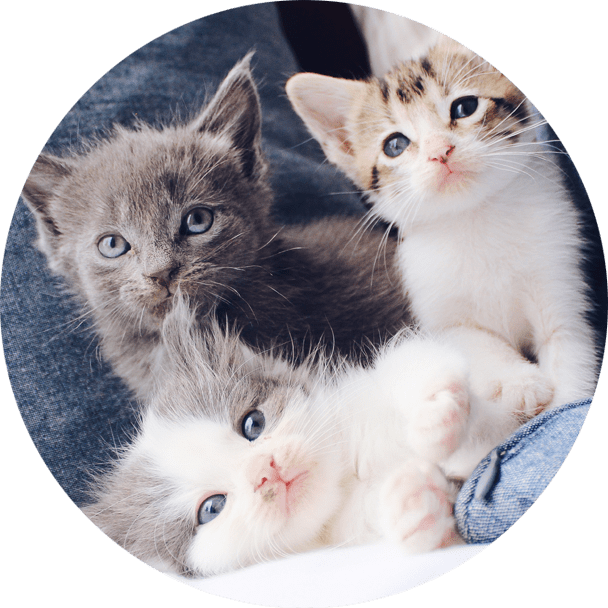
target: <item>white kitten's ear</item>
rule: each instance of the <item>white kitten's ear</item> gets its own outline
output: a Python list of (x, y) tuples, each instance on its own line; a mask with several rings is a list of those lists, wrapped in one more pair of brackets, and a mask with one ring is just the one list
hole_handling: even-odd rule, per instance
[(223, 133), (229, 136), (237, 149), (241, 150), (245, 172), (248, 177), (255, 176), (261, 160), (261, 109), (256, 86), (252, 77), (250, 65), (253, 52), (250, 52), (232, 68), (222, 83), (211, 101), (201, 113), (190, 125), (196, 130), (217, 133)]
[(286, 92), (293, 107), (322, 147), (328, 159), (344, 169), (351, 165), (353, 152), (349, 128), (349, 120), (355, 101), (364, 95), (367, 85), (363, 82), (337, 78), (311, 73), (300, 73), (291, 77), (286, 84)]

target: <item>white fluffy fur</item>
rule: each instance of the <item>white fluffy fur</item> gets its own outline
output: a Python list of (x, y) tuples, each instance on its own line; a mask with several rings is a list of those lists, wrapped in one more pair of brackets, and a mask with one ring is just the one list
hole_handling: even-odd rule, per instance
[[(480, 459), (518, 426), (520, 412), (504, 402), (487, 401), (478, 391), (488, 390), (484, 374), (469, 376), (469, 360), (455, 335), (437, 339), (409, 334), (398, 338), (379, 352), (373, 368), (346, 367), (336, 374), (310, 368), (294, 369), (277, 360), (254, 354), (231, 339), (216, 341), (212, 354), (196, 332), (178, 327), (193, 314), (181, 305), (167, 318), (168, 360), (178, 361), (167, 386), (162, 386), (144, 415), (137, 438), (118, 463), (111, 482), (98, 495), (98, 503), (86, 508), (87, 514), (117, 541), (157, 568), (205, 576), (320, 547), (359, 544), (384, 538), (396, 541), (408, 552), (425, 551), (459, 542), (452, 513), (456, 490), (451, 478), (466, 478)], [(251, 443), (237, 430), (243, 414), (228, 414), (230, 407), (256, 398), (267, 377), (278, 384), (255, 407), (266, 414), (268, 425), (260, 437)], [(227, 495), (226, 506), (215, 519), (194, 529), (199, 504), (214, 493)], [(272, 477), (274, 468), (286, 480), (301, 474), (300, 485), (284, 508), (285, 484)], [(135, 475), (151, 477), (151, 482), (128, 481)], [(205, 403), (203, 412), (197, 413), (196, 399)], [(181, 534), (183, 547), (171, 545)], [(138, 534), (148, 535), (145, 541), (132, 537)], [(158, 547), (170, 547), (169, 555)]]

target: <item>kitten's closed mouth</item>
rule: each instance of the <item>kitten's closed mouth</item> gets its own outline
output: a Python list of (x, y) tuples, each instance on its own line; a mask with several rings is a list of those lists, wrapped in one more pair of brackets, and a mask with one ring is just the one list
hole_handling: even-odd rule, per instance
[(298, 499), (301, 495), (305, 484), (305, 480), (309, 474), (309, 470), (292, 469), (285, 470), (275, 464), (274, 458), (272, 459), (268, 467), (260, 477), (254, 488), (254, 492), (260, 492), (261, 497), (264, 502), (275, 503), (286, 516), (289, 516)]
[(442, 193), (451, 189), (461, 190), (469, 183), (472, 174), (469, 170), (463, 169), (461, 165), (456, 163), (444, 163), (438, 170), (435, 184), (438, 191)]
[(173, 296), (169, 294), (164, 299), (159, 302), (154, 302), (150, 308), (150, 313), (154, 316), (159, 318), (163, 318), (171, 310), (173, 303)]

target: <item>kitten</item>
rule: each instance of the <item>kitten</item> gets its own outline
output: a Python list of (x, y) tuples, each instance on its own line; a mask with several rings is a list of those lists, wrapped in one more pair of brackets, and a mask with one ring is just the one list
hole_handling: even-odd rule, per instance
[(43, 153), (37, 160), (22, 193), (37, 222), (39, 249), (46, 255), (51, 271), (62, 276), (83, 305), (100, 339), (102, 353), (139, 398), (146, 398), (163, 358), (159, 328), (178, 288), (195, 302), (203, 325), (214, 318), (238, 327), (247, 343), (258, 348), (282, 347), (298, 361), (322, 340), (329, 352), (365, 360), (369, 346), (379, 345), (411, 320), (394, 265), (395, 243), (380, 232), (358, 235), (356, 218), (327, 218), (305, 226), (279, 227), (271, 217), (272, 194), (269, 186), (268, 165), (261, 150), (261, 120), (259, 99), (250, 68), (251, 53), (233, 68), (207, 106), (187, 124), (175, 124), (159, 129), (140, 123), (133, 131), (117, 125), (107, 139), (88, 143), (85, 153), (62, 158)]
[(443, 39), (423, 58), (403, 63), (382, 80), (349, 81), (312, 74), (297, 74), (287, 82), (287, 93), (294, 107), (326, 154), (368, 196), (372, 215), (398, 227), (400, 240), (397, 256), (414, 317), (426, 330), (437, 331), (456, 326), (482, 328), (504, 338), (517, 350), (534, 360), (555, 388), (552, 406), (588, 397), (594, 392), (598, 369), (598, 355), (586, 314), (591, 309), (581, 268), (583, 242), (578, 214), (563, 184), (558, 167), (549, 160), (550, 142), (537, 141), (535, 134), (542, 122), (526, 98), (510, 81), (481, 58), (449, 39)]
[[(163, 337), (167, 347), (165, 379), (142, 413), (139, 428), (131, 445), (121, 449), (113, 467), (93, 485), (93, 503), (83, 508), (88, 517), (116, 542), (141, 559), (162, 570), (197, 576), (206, 576), (315, 548), (366, 543), (385, 538), (401, 543), (407, 551), (424, 551), (460, 542), (455, 531), (452, 509), (457, 487), (446, 475), (465, 478), (483, 455), (511, 433), (518, 424), (516, 412), (489, 407), (472, 392), (466, 356), (443, 341), (407, 333), (381, 349), (373, 365), (365, 368), (346, 363), (338, 373), (307, 363), (295, 368), (279, 358), (252, 352), (235, 336), (227, 336), (214, 322), (201, 330), (187, 305), (179, 302), (164, 320)], [(476, 454), (472, 461), (464, 465), (460, 453)]]

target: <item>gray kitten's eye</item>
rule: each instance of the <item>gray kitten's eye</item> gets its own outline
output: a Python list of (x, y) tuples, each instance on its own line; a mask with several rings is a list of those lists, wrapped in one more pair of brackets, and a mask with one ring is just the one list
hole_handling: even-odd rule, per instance
[(129, 243), (120, 235), (110, 235), (102, 238), (97, 245), (100, 252), (105, 258), (116, 258), (123, 255), (131, 248)]
[(214, 219), (213, 212), (209, 209), (205, 207), (198, 207), (191, 210), (183, 217), (180, 228), (180, 233), (183, 235), (192, 235), (205, 233), (211, 228)]
[(470, 116), (474, 113), (478, 106), (478, 98), (474, 96), (466, 96), (468, 97), (463, 97), (456, 100), (452, 103), (450, 112), (452, 120), (463, 118)]
[(203, 525), (215, 519), (224, 508), (226, 501), (226, 495), (218, 494), (208, 497), (200, 506), (197, 514), (198, 524)]
[(256, 440), (262, 433), (265, 427), (265, 418), (263, 413), (258, 410), (252, 410), (243, 420), (241, 426), (243, 436), (250, 441)]
[(399, 156), (406, 149), (410, 143), (410, 140), (404, 135), (400, 133), (394, 133), (387, 138), (384, 143), (383, 150), (386, 155), (391, 158)]

